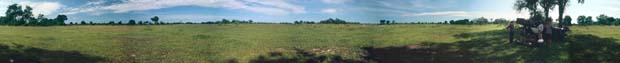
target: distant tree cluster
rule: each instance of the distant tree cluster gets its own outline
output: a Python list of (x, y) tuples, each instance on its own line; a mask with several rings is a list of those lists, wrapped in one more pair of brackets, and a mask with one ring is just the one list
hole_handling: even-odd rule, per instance
[[(128, 21), (125, 23), (122, 21), (117, 21), (101, 22), (86, 21), (74, 22), (70, 22), (67, 24), (72, 25), (155, 25), (172, 24), (176, 24), (174, 23), (166, 23), (158, 20), (161, 19), (157, 16), (155, 16), (151, 18), (151, 21), (139, 21), (133, 20), (133, 19)], [(180, 23), (183, 24), (185, 23)]]
[(379, 24), (397, 24), (395, 20), (390, 20), (392, 21), (388, 20), (379, 20)]
[(311, 21), (306, 21), (300, 20), (298, 21), (294, 21), (293, 24), (317, 24), (315, 22)]
[(505, 24), (509, 22), (509, 20), (508, 19), (500, 18), (493, 20), (488, 19), (483, 17), (479, 17), (481, 18), (477, 18), (472, 20), (468, 19), (454, 20), (447, 21), (446, 25), (447, 24), (476, 24), (480, 25), (485, 24)]
[(501, 18), (497, 18), (499, 19), (496, 19), (492, 22), (490, 23), (495, 24), (506, 24), (510, 21), (507, 19)]
[(482, 24), (489, 24), (489, 20), (487, 18), (481, 17), (479, 18), (478, 18), (471, 20), (472, 23), (470, 24), (477, 24), (481, 25)]
[[(155, 25), (155, 22), (151, 21), (143, 21), (129, 20), (128, 22), (124, 23), (121, 21), (110, 21), (106, 23), (107, 22), (96, 22), (90, 21), (86, 22), (88, 21), (73, 22), (69, 22), (69, 25)], [(165, 24), (167, 23), (160, 22), (158, 23), (156, 24)]]
[(451, 20), (450, 19), (449, 24), (470, 24), (474, 23), (472, 22), (468, 19), (463, 19), (459, 20)]
[(357, 22), (346, 22), (345, 20), (337, 19), (339, 18), (332, 19), (334, 18), (330, 18), (328, 19), (319, 21), (319, 24), (360, 24)]
[[(253, 23), (253, 20), (237, 20), (235, 19), (231, 20), (225, 19), (221, 19), (223, 20), (212, 22), (202, 22), (199, 24), (249, 24)], [(185, 24), (192, 24), (194, 23), (188, 22)]]
[[(602, 14), (598, 16), (595, 18), (599, 21), (594, 21), (592, 16), (586, 16), (588, 17), (581, 15), (582, 16), (578, 16), (577, 20), (579, 25), (620, 25), (620, 18), (616, 18)], [(571, 18), (566, 18), (569, 19)]]
[(445, 21), (443, 22), (411, 22), (406, 24), (450, 24)]
[(29, 6), (22, 7), (21, 5), (15, 4), (11, 4), (13, 5), (9, 5), (8, 8), (5, 13), (6, 16), (4, 16), (0, 17), (0, 25), (4, 25), (21, 26), (46, 26), (61, 25), (65, 25), (64, 21), (65, 21), (68, 19), (66, 15), (59, 15), (54, 19), (49, 19), (44, 17), (44, 15), (40, 14), (35, 18), (34, 16), (33, 18), (33, 14), (32, 12), (33, 8)]

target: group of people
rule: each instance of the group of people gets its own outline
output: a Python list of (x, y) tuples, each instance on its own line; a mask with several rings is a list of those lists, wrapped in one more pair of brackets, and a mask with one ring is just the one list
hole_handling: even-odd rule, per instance
[[(517, 24), (521, 24), (522, 25), (520, 33), (521, 37), (525, 38), (523, 39), (521, 39), (521, 43), (525, 43), (526, 44), (531, 45), (534, 43), (547, 43), (552, 42), (553, 39), (563, 39), (562, 37), (566, 35), (564, 34), (568, 31), (568, 27), (562, 26), (564, 27), (557, 28), (552, 26), (551, 22), (545, 22), (539, 21), (527, 20), (520, 18), (516, 21)], [(512, 43), (516, 41), (514, 41), (515, 27), (515, 21), (510, 21), (507, 27), (509, 34), (509, 42)], [(549, 21), (552, 19), (546, 19)]]

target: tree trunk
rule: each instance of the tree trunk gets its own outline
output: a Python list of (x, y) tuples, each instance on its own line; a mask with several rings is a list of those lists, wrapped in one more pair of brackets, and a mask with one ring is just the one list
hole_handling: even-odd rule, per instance
[(560, 23), (559, 27), (567, 26), (567, 25), (571, 23), (568, 23), (564, 22), (563, 18), (563, 14), (565, 9), (564, 10), (564, 6), (560, 6), (559, 9), (559, 15), (558, 19), (559, 21), (558, 22)]
[(549, 9), (546, 9), (544, 10), (545, 16), (543, 20), (544, 22), (543, 23), (547, 22), (551, 22), (546, 20), (549, 19)]

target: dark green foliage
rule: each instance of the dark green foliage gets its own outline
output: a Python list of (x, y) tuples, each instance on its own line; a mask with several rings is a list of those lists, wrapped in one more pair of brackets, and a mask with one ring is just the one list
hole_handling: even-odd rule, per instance
[(384, 20), (380, 20), (380, 23), (378, 24), (386, 24), (386, 21)]
[(154, 24), (159, 24), (158, 21), (159, 21), (159, 17), (158, 16), (154, 16), (154, 17), (150, 19), (152, 20)]
[(567, 15), (566, 17), (565, 15), (565, 19), (564, 17), (563, 22), (561, 22), (562, 25), (567, 26), (571, 26), (572, 24), (571, 20), (572, 22), (572, 18), (571, 17)]
[[(562, 24), (559, 26), (569, 26), (571, 25), (571, 21), (569, 19), (568, 21), (563, 18), (562, 18), (564, 14), (564, 12), (567, 6), (568, 6), (569, 0), (555, 0), (558, 2), (556, 2), (558, 7), (559, 13), (558, 21), (559, 19), (560, 21), (558, 22)], [(579, 3), (583, 4), (584, 2), (584, 0), (578, 0), (578, 4)], [(571, 17), (565, 17), (568, 19)], [(562, 21), (563, 20), (565, 21)], [(569, 23), (566, 23), (567, 22)]]
[(135, 25), (136, 24), (135, 20), (128, 20), (130, 21), (126, 24), (129, 25)]
[[(66, 24), (63, 22), (67, 20), (67, 16), (65, 15), (58, 15), (56, 19), (49, 19), (42, 16), (44, 15), (38, 15), (37, 18), (34, 18), (32, 12), (33, 8), (29, 6), (21, 6), (17, 4), (14, 4), (10, 5), (5, 13), (6, 16), (5, 17), (1, 17), (0, 25), (4, 25), (23, 26), (47, 26), (58, 25), (62, 25)], [(21, 8), (24, 7), (26, 8)]]
[(64, 21), (68, 20), (67, 16), (65, 15), (59, 15), (53, 20), (57, 21), (53, 23), (55, 23), (55, 25), (65, 25)]
[(495, 24), (504, 24), (508, 23), (508, 20), (503, 18), (498, 18), (500, 19), (496, 19), (492, 22)]
[(141, 25), (145, 24), (141, 21), (138, 21), (139, 26), (140, 25)]
[(613, 17), (608, 16), (601, 14), (601, 15), (597, 17), (597, 21), (598, 20), (596, 23), (600, 25), (615, 25), (616, 21), (617, 20)]
[(294, 24), (315, 24), (315, 22), (311, 21), (306, 21), (300, 20), (298, 21), (294, 21)]
[(619, 22), (618, 18), (611, 17), (603, 14), (600, 15), (595, 18), (599, 21), (594, 21), (592, 18), (592, 16), (587, 16), (587, 17), (582, 15), (577, 18), (578, 24), (581, 25), (620, 25), (620, 20)]
[(618, 26), (619, 24), (620, 26), (620, 18), (617, 18), (615, 21), (614, 25)]
[(319, 24), (357, 24), (353, 22), (347, 22), (343, 20), (336, 18), (334, 19), (330, 18), (326, 20), (319, 21)]
[(219, 23), (226, 24), (230, 23), (230, 21), (226, 19), (222, 19)]
[[(237, 20), (235, 19), (231, 20), (225, 19), (220, 20), (222, 21), (208, 22), (200, 22), (200, 24), (250, 24), (254, 22), (251, 20), (243, 21), (245, 20)], [(183, 24), (181, 23), (180, 23), (178, 24)], [(192, 23), (190, 24), (195, 24), (193, 23)], [(161, 23), (163, 23), (162, 21)]]
[(391, 20), (382, 20), (378, 21), (381, 22), (378, 24), (396, 24), (396, 21), (395, 20), (389, 21)]
[(110, 21), (106, 24), (111, 25), (115, 25), (115, 22), (114, 21)]
[(457, 20), (450, 24), (470, 24), (470, 23), (469, 19), (463, 19), (461, 20)]
[(474, 22), (471, 24), (488, 24), (489, 22), (489, 20), (483, 17), (481, 17), (479, 18), (474, 19), (470, 22)]
[(84, 21), (81, 21), (80, 24), (81, 25), (85, 25), (88, 24)]
[(607, 18), (609, 17), (603, 14), (600, 15), (596, 17), (598, 18), (595, 18), (599, 21), (595, 22), (600, 25), (610, 25), (610, 22)]

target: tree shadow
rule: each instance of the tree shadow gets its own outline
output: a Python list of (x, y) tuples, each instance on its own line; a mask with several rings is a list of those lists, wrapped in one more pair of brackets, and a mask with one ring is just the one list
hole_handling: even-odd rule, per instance
[(258, 58), (251, 60), (250, 59), (250, 63), (369, 63), (366, 61), (360, 60), (356, 60), (344, 59), (343, 57), (336, 55), (322, 55), (316, 54), (300, 49), (294, 49), (294, 52), (290, 53), (280, 52), (271, 52), (267, 55), (259, 56)]
[(568, 40), (571, 43), (569, 49), (571, 62), (578, 63), (620, 63), (620, 44), (617, 43), (619, 42), (615, 42), (613, 41), (618, 41), (618, 39), (608, 38), (603, 38), (589, 34), (580, 34), (576, 35), (569, 35)]
[(454, 45), (455, 44), (445, 43), (439, 43), (425, 42), (419, 45), (412, 45), (404, 47), (391, 47), (375, 48), (369, 47), (363, 48), (368, 54), (369, 55), (364, 58), (371, 61), (375, 61), (379, 63), (452, 63), (456, 62), (461, 63), (473, 63), (471, 54), (469, 51), (461, 49), (450, 47)]
[(0, 44), (0, 62), (3, 63), (54, 63), (94, 63), (106, 60), (104, 58), (82, 54), (76, 51), (64, 51), (48, 50), (30, 47), (28, 47), (21, 45), (15, 44), (12, 46)]
[(370, 61), (375, 61), (381, 63), (514, 63), (518, 62), (531, 63), (602, 63), (600, 62), (616, 63), (620, 62), (620, 44), (614, 41), (618, 41), (617, 39), (609, 38), (602, 38), (597, 36), (586, 34), (572, 34), (567, 36), (563, 39), (535, 47), (511, 43), (508, 43), (508, 37), (506, 30), (494, 30), (490, 31), (469, 33), (456, 34), (455, 37), (462, 38), (468, 38), (468, 40), (459, 41), (451, 43), (431, 42), (424, 42), (417, 45), (409, 46), (374, 48), (370, 47), (364, 48), (368, 53), (366, 58)]
[(508, 37), (506, 30), (494, 30), (489, 31), (457, 34), (453, 36), (460, 38), (467, 38), (463, 40), (455, 42), (423, 42), (415, 45), (387, 47), (366, 47), (362, 48), (366, 52), (365, 56), (361, 56), (365, 60), (349, 60), (343, 59), (339, 56), (335, 55), (331, 56), (324, 56), (303, 52), (303, 50), (297, 50), (296, 54), (291, 57), (279, 53), (272, 53), (267, 56), (261, 56), (256, 59), (251, 61), (253, 63), (318, 63), (322, 62), (339, 63), (365, 63), (369, 62), (386, 63), (616, 63), (620, 62), (620, 44), (616, 42), (618, 39), (608, 38), (602, 38), (594, 35), (586, 34), (571, 34), (566, 36), (560, 40), (555, 40), (554, 42), (548, 43), (538, 46), (530, 46), (512, 43), (508, 43)]

